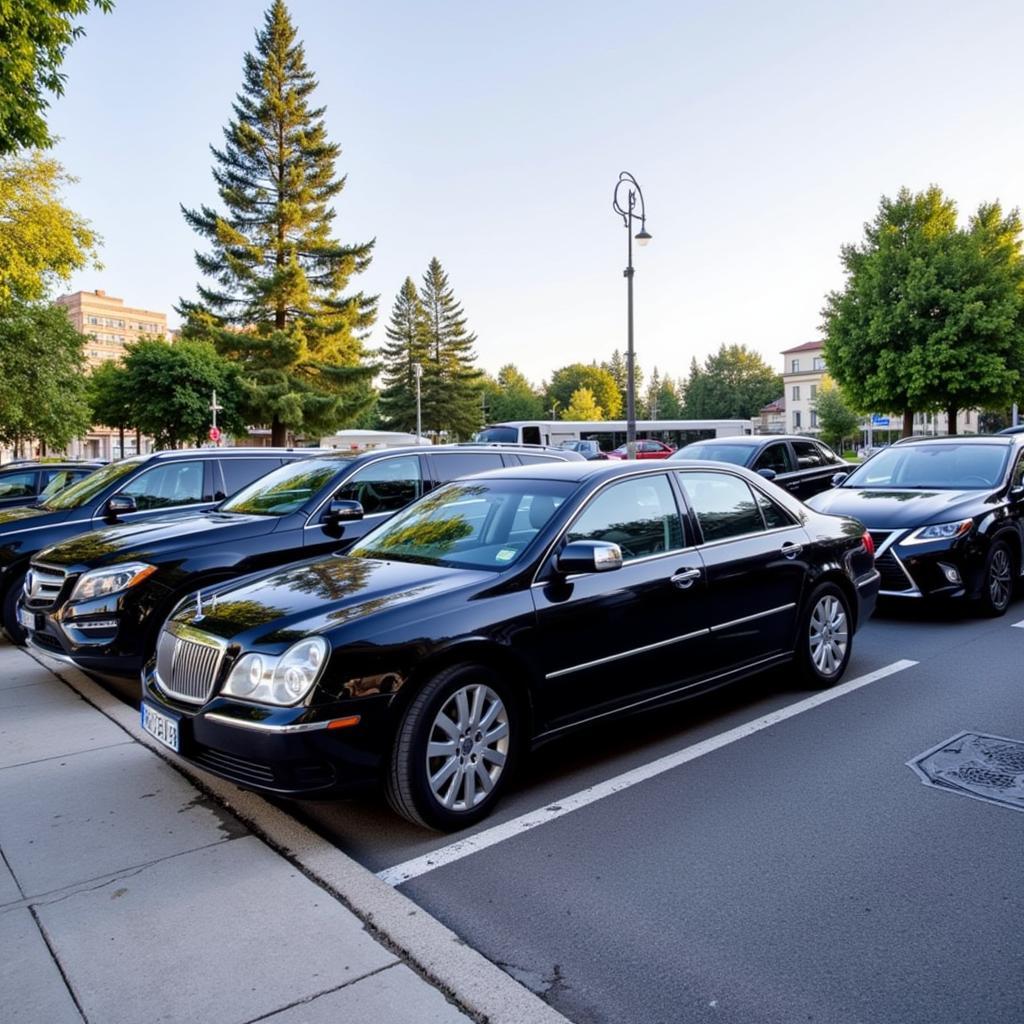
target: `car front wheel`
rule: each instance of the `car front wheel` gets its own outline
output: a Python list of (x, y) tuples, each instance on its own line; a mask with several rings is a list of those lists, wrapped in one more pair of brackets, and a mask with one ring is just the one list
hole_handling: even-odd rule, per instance
[(811, 687), (822, 689), (836, 685), (845, 672), (852, 652), (852, 623), (848, 599), (840, 588), (832, 583), (823, 583), (814, 589), (803, 609), (797, 643), (797, 664), (802, 680)]
[(996, 541), (990, 548), (985, 562), (982, 589), (979, 602), (982, 613), (987, 616), (996, 617), (1003, 615), (1007, 610), (1013, 593), (1014, 573), (1013, 557), (1006, 543), (1002, 541)]
[(461, 665), (445, 669), (429, 680), (409, 705), (397, 730), (386, 783), (387, 799), (394, 810), (412, 822), (443, 831), (450, 831), (470, 826), (489, 814), (507, 783), (519, 738), (518, 705), (508, 685), (494, 672), (481, 666)]

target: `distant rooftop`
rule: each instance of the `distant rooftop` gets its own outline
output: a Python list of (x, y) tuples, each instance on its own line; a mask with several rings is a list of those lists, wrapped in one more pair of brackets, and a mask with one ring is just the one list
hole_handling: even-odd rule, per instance
[(782, 354), (787, 354), (822, 349), (824, 346), (824, 341), (812, 341), (782, 351)]

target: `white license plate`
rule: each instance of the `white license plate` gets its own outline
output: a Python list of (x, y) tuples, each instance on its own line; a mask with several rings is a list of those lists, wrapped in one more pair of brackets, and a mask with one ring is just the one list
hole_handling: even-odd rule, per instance
[(35, 630), (35, 614), (22, 607), (19, 606), (17, 610), (17, 618), (20, 625), (27, 630)]
[(176, 752), (180, 750), (179, 739), (179, 725), (178, 720), (155, 709), (143, 702), (141, 706), (141, 724), (143, 729), (156, 739)]

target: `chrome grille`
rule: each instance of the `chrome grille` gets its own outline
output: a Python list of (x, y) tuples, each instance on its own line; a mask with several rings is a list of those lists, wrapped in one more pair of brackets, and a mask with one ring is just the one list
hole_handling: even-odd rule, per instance
[(212, 694), (226, 645), (218, 638), (189, 627), (176, 626), (177, 633), (165, 629), (161, 634), (157, 647), (156, 673), (161, 687), (168, 695), (190, 703), (204, 704)]
[(39, 609), (52, 607), (56, 601), (64, 585), (66, 574), (64, 570), (49, 566), (33, 564), (26, 576), (24, 590), (27, 604), (31, 607)]

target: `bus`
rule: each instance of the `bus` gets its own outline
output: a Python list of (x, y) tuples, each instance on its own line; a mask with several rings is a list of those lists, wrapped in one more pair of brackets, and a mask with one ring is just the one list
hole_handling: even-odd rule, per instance
[[(626, 420), (594, 421), (536, 421), (511, 421), (488, 425), (476, 434), (474, 440), (478, 442), (532, 444), (560, 446), (563, 441), (596, 440), (602, 450), (607, 452), (626, 444)], [(751, 420), (636, 420), (636, 439), (657, 439), (678, 448), (697, 440), (727, 436), (748, 435), (752, 433)]]

